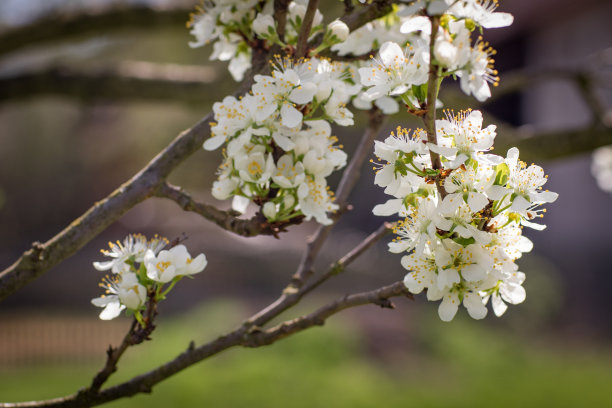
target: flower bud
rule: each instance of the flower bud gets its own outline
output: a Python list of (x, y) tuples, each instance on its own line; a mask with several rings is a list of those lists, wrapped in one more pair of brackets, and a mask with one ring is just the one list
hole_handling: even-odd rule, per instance
[(274, 19), (272, 15), (260, 13), (253, 21), (252, 26), (253, 30), (259, 37), (266, 38), (270, 36), (270, 28), (275, 31), (275, 23)]
[(290, 208), (294, 206), (295, 204), (295, 197), (292, 195), (286, 195), (283, 199), (283, 203), (285, 210)]
[(267, 219), (270, 220), (274, 220), (277, 214), (277, 211), (275, 203), (271, 201), (269, 201), (264, 204), (262, 208), (262, 212)]
[(328, 26), (328, 30), (341, 42), (345, 41), (349, 34), (349, 28), (345, 23), (338, 19), (332, 21)]
[(451, 67), (456, 64), (457, 60), (458, 52), (456, 47), (447, 41), (439, 41), (435, 43), (434, 49), (434, 53), (435, 57), (443, 66), (447, 67)]

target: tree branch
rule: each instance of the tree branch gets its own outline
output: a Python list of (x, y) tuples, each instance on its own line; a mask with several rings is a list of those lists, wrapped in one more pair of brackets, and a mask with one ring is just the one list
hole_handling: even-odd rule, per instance
[(357, 29), (371, 21), (375, 20), (388, 14), (393, 10), (393, 5), (394, 1), (388, 0), (374, 0), (372, 3), (364, 7), (360, 7), (355, 11), (349, 14), (346, 14), (339, 19), (344, 22), (348, 26), (350, 31), (353, 31)]
[(153, 386), (188, 367), (223, 351), (236, 346), (254, 347), (266, 345), (312, 326), (321, 324), (330, 316), (344, 309), (370, 303), (389, 308), (394, 307), (389, 298), (402, 295), (412, 297), (401, 281), (372, 291), (345, 296), (321, 308), (309, 315), (289, 321), (263, 332), (261, 327), (290, 307), (298, 303), (301, 298), (329, 278), (339, 273), (338, 266), (346, 267), (388, 232), (389, 224), (384, 224), (347, 254), (332, 265), (331, 269), (316, 281), (298, 291), (285, 290), (279, 299), (253, 316), (247, 319), (235, 330), (197, 348), (191, 343), (188, 349), (172, 360), (146, 373), (131, 379), (121, 384), (102, 390), (96, 389), (93, 384), (103, 384), (113, 371), (116, 363), (121, 354), (116, 358), (110, 354), (106, 366), (95, 378), (91, 387), (69, 396), (43, 401), (35, 401), (16, 403), (0, 403), (0, 408), (79, 408), (96, 406), (107, 402), (141, 393), (151, 392)]
[(300, 30), (297, 41), (296, 52), (295, 57), (298, 59), (306, 56), (308, 40), (317, 8), (319, 0), (309, 0), (305, 14), (301, 25)]
[[(0, 301), (19, 289), (77, 251), (135, 205), (154, 195), (169, 174), (189, 156), (200, 149), (203, 142), (209, 136), (210, 130), (209, 122), (214, 118), (212, 111), (192, 127), (179, 135), (138, 173), (103, 200), (98, 202), (84, 214), (59, 233), (44, 244), (34, 242), (31, 249), (27, 251), (13, 264), (0, 273)], [(267, 68), (267, 57), (254, 52), (252, 67), (247, 80), (243, 82), (236, 94), (241, 96), (250, 86), (253, 75)]]
[(389, 232), (390, 224), (384, 223), (381, 227), (371, 234), (363, 241), (347, 254), (339, 260), (333, 263), (328, 270), (313, 281), (305, 285), (297, 286), (293, 278), (278, 299), (245, 321), (244, 324), (249, 327), (261, 327), (275, 317), (296, 304), (306, 295), (318, 287), (330, 278), (340, 273), (359, 256)]
[(191, 7), (179, 7), (167, 8), (149, 5), (129, 5), (114, 3), (111, 7), (100, 9), (92, 12), (88, 10), (70, 14), (54, 14), (45, 16), (25, 25), (14, 28), (0, 33), (0, 55), (4, 55), (13, 51), (35, 44), (41, 44), (79, 37), (85, 35), (108, 35), (111, 30), (142, 28), (150, 29), (162, 26), (180, 26), (187, 21)]
[[(350, 163), (344, 171), (336, 193), (336, 201), (340, 206), (344, 205), (350, 193), (354, 187), (359, 177), (360, 169), (367, 155), (371, 152), (374, 141), (384, 123), (385, 116), (377, 109), (372, 109), (370, 113), (368, 126), (361, 139)], [(307, 244), (307, 247), (300, 264), (293, 278), (294, 285), (297, 287), (301, 286), (306, 278), (312, 273), (312, 269), (315, 259), (332, 229), (333, 225), (327, 226), (321, 225)]]
[(284, 41), (284, 36), (286, 29), (287, 16), (287, 12), (288, 6), (291, 0), (274, 0), (274, 19), (276, 22), (276, 28), (278, 36), (281, 41)]
[(284, 322), (279, 325), (264, 331), (255, 331), (245, 338), (242, 344), (248, 347), (258, 347), (271, 344), (290, 335), (314, 326), (322, 326), (328, 318), (343, 310), (354, 307), (369, 304), (374, 304), (384, 308), (388, 308), (392, 309), (396, 306), (388, 299), (402, 295), (413, 299), (413, 295), (408, 290), (402, 282), (396, 282), (393, 284), (382, 287), (374, 290), (345, 296), (334, 301), (318, 309), (314, 312), (308, 315)]
[(210, 112), (194, 126), (178, 135), (173, 141), (136, 175), (117, 189), (106, 198), (98, 202), (84, 214), (59, 233), (44, 244), (36, 242), (13, 264), (0, 273), (0, 300), (5, 298), (61, 261), (71, 255), (109, 226), (122, 215), (137, 204), (152, 196), (156, 190), (171, 171), (190, 155), (199, 149), (210, 130), (208, 123), (214, 118)]
[(188, 66), (173, 64), (159, 64), (144, 62), (125, 61), (115, 66), (92, 68), (77, 68), (66, 66), (54, 66), (28, 72), (21, 72), (0, 77), (0, 101), (25, 98), (46, 94), (52, 94), (72, 97), (85, 102), (93, 100), (141, 100), (178, 101), (188, 104), (206, 104), (210, 98), (206, 95), (211, 83), (217, 80), (217, 73), (212, 67)]
[(301, 223), (304, 217), (295, 217), (284, 222), (273, 223), (269, 223), (264, 216), (260, 212), (250, 219), (239, 219), (233, 211), (222, 211), (213, 206), (197, 202), (192, 199), (190, 195), (186, 193), (179, 187), (164, 183), (155, 192), (156, 196), (170, 199), (176, 202), (183, 210), (197, 213), (206, 219), (216, 224), (222, 228), (242, 236), (249, 237), (260, 235), (272, 235), (278, 238), (278, 234), (285, 231), (287, 226)]

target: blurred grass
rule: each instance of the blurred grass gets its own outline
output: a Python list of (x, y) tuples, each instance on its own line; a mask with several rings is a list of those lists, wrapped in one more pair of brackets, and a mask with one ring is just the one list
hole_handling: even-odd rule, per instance
[[(459, 319), (448, 325), (428, 318), (427, 322), (406, 330), (418, 331), (416, 344), (407, 345), (407, 350), (390, 351), (391, 360), (388, 365), (367, 355), (360, 339), (359, 329), (336, 317), (324, 329), (314, 329), (261, 349), (233, 349), (185, 371), (157, 386), (151, 395), (141, 395), (108, 404), (109, 407), (187, 407), (196, 406), (219, 407), (371, 407), (381, 405), (393, 407), (612, 407), (612, 394), (609, 389), (612, 379), (612, 354), (609, 350), (571, 346), (562, 341), (530, 343), (506, 330), (483, 323)], [(209, 338), (237, 324), (244, 311), (234, 303), (217, 302), (179, 319), (161, 321), (152, 341), (129, 351), (112, 383), (116, 383), (154, 367), (185, 349), (191, 339)], [(73, 392), (86, 385), (97, 368), (103, 364), (101, 360), (98, 366), (86, 368), (82, 365), (38, 366), (0, 372), (0, 401), (30, 400), (55, 397)]]

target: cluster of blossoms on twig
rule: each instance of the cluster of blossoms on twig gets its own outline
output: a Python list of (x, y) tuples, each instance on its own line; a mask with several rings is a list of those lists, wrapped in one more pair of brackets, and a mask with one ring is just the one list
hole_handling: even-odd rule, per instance
[[(507, 309), (506, 303), (517, 304), (524, 300), (525, 292), (522, 286), (525, 276), (514, 262), (523, 254), (531, 250), (533, 243), (521, 235), (523, 225), (539, 230), (545, 227), (531, 221), (546, 211), (539, 206), (555, 201), (558, 194), (541, 190), (546, 178), (541, 167), (534, 165), (528, 166), (518, 159), (518, 148), (509, 149), (505, 158), (490, 153), (496, 133), (494, 124), (482, 129), (483, 120), (481, 112), (468, 110), (457, 114), (447, 110), (446, 119), (438, 120), (426, 130), (418, 129), (413, 132), (400, 128), (383, 142), (376, 142), (375, 153), (379, 160), (375, 182), (394, 198), (374, 208), (374, 214), (384, 216), (397, 214), (402, 218), (393, 229), (397, 237), (388, 245), (392, 253), (405, 253), (400, 263), (408, 270), (404, 283), (412, 293), (420, 293), (426, 288), (429, 301), (442, 300), (438, 308), (440, 319), (447, 321), (452, 320), (462, 302), (474, 319), (482, 319), (487, 313), (486, 304), (490, 298), (494, 313), (499, 316)], [(418, 114), (421, 107), (426, 109), (430, 96), (436, 95), (444, 77), (459, 77), (462, 90), (480, 101), (486, 100), (490, 95), (489, 83), (497, 83), (496, 71), (492, 67), (493, 50), (487, 47), (480, 37), (472, 44), (471, 33), (476, 27), (489, 28), (506, 26), (512, 22), (510, 14), (494, 12), (497, 3), (474, 1), (418, 1), (425, 14), (414, 16), (400, 26), (401, 33), (421, 32), (420, 48), (410, 47), (406, 52), (395, 42), (384, 42), (373, 65), (359, 69), (362, 85), (371, 87), (365, 93), (371, 98), (387, 95), (400, 95), (411, 111)], [(420, 72), (418, 68), (423, 61), (427, 63), (426, 73)]]
[[(461, 302), (473, 318), (481, 320), (487, 313), (486, 304), (490, 297), (494, 313), (501, 316), (507, 308), (505, 303), (516, 304), (525, 300), (525, 291), (521, 285), (525, 276), (514, 262), (524, 253), (531, 250), (532, 242), (521, 234), (523, 225), (539, 230), (545, 227), (531, 221), (543, 215), (542, 204), (555, 201), (558, 194), (541, 190), (547, 179), (541, 167), (533, 164), (529, 166), (518, 159), (518, 148), (508, 150), (506, 158), (489, 153), (496, 135), (494, 124), (482, 129), (482, 114), (478, 111), (466, 111), (455, 115), (447, 111), (447, 119), (437, 121), (438, 144), (428, 143), (424, 130), (418, 129), (412, 133), (400, 128), (383, 142), (376, 142), (375, 153), (381, 162), (377, 167), (375, 182), (394, 198), (374, 208), (374, 214), (384, 216), (398, 214), (402, 219), (394, 227), (395, 239), (388, 245), (391, 253), (405, 253), (400, 262), (409, 271), (404, 281), (409, 290), (415, 294), (427, 289), (427, 299), (434, 301), (442, 299), (438, 310), (441, 320), (452, 320)], [(431, 160), (431, 151), (441, 156), (442, 169), (434, 169)], [(438, 176), (442, 179), (440, 192), (434, 181)]]
[[(507, 305), (521, 302), (526, 295), (521, 285), (525, 277), (514, 262), (533, 245), (521, 233), (524, 226), (542, 230), (543, 226), (531, 221), (545, 211), (538, 206), (556, 200), (557, 194), (540, 190), (547, 179), (539, 165), (527, 166), (518, 159), (518, 149), (509, 149), (505, 158), (491, 153), (496, 126), (482, 128), (483, 118), (479, 111), (447, 112), (447, 119), (432, 121), (432, 111), (442, 103), (436, 99), (444, 78), (458, 79), (462, 90), (482, 102), (491, 96), (490, 84), (496, 85), (499, 79), (493, 65), (495, 52), (475, 31), (511, 25), (511, 14), (496, 12), (497, 0), (420, 0), (394, 6), (394, 11), (351, 32), (339, 19), (325, 26), (322, 14), (316, 9), (309, 39), (321, 38), (306, 51), (306, 59), (291, 60), (306, 11), (306, 1), (298, 0), (288, 3), (286, 32), (279, 36), (271, 2), (240, 2), (225, 0), (206, 3), (191, 25), (196, 47), (215, 40), (212, 58), (230, 60), (230, 71), (237, 80), (249, 66), (250, 48), (280, 46), (288, 55), (277, 59), (271, 75), (256, 75), (250, 92), (242, 98), (227, 97), (214, 105), (215, 122), (211, 124), (211, 137), (203, 146), (209, 151), (223, 146), (224, 159), (212, 192), (217, 199), (233, 198), (232, 208), (243, 213), (250, 202), (257, 203), (268, 222), (282, 222), (300, 216), (330, 225), (329, 213), (338, 209), (325, 177), (346, 164), (346, 156), (331, 133), (331, 123), (346, 126), (354, 124), (348, 103), (359, 109), (379, 108), (385, 115), (397, 112), (401, 103), (416, 116), (425, 117), (426, 130), (408, 131), (400, 128), (383, 142), (377, 142), (375, 152), (379, 159), (375, 183), (395, 198), (373, 209), (376, 215), (399, 215), (404, 218), (394, 229), (398, 237), (390, 246), (391, 252), (406, 253), (401, 264), (410, 271), (404, 282), (413, 294), (426, 290), (429, 300), (442, 300), (439, 311), (442, 320), (451, 320), (462, 302), (472, 317), (481, 318), (487, 314), (486, 304), (491, 297), (494, 312), (501, 316)], [(322, 55), (342, 58), (348, 61), (332, 63)]]
[(92, 303), (96, 306), (104, 308), (100, 315), (101, 320), (115, 319), (124, 309), (133, 314), (140, 324), (144, 327), (142, 312), (148, 302), (157, 302), (163, 300), (176, 283), (185, 276), (190, 276), (200, 272), (207, 266), (207, 260), (204, 254), (200, 254), (193, 259), (183, 244), (164, 249), (169, 243), (167, 239), (156, 236), (148, 241), (145, 236), (138, 234), (130, 234), (121, 242), (109, 243), (109, 250), (101, 250), (104, 256), (111, 258), (107, 261), (93, 263), (94, 268), (100, 271), (111, 271), (99, 285), (106, 291), (102, 296), (93, 299)]
[(311, 59), (296, 63), (289, 60), (280, 61), (271, 75), (257, 75), (250, 93), (239, 99), (229, 96), (222, 101), (214, 104), (215, 122), (211, 127), (211, 138), (204, 143), (204, 149), (213, 150), (225, 144), (224, 153), (225, 159), (220, 167), (218, 180), (213, 184), (212, 195), (218, 199), (233, 198), (233, 210), (243, 213), (251, 200), (262, 206), (262, 211), (269, 222), (285, 221), (298, 216), (313, 217), (322, 224), (332, 223), (327, 213), (337, 209), (332, 193), (327, 186), (326, 177), (346, 164), (346, 156), (332, 134), (330, 121), (343, 126), (353, 125), (352, 113), (345, 106), (353, 90), (345, 81), (346, 73), (341, 64), (333, 64), (326, 60)]

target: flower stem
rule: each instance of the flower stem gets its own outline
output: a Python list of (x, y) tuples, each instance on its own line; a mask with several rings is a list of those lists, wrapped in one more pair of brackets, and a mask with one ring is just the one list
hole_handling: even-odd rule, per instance
[[(437, 144), (436, 127), (435, 121), (436, 119), (436, 110), (435, 106), (439, 89), (441, 83), (440, 73), (434, 61), (434, 49), (436, 36), (440, 25), (440, 16), (430, 16), (431, 25), (430, 48), (429, 46), (430, 58), (429, 74), (427, 92), (427, 111), (424, 118), (424, 122), (428, 143)], [(433, 169), (440, 170), (442, 167), (440, 156), (436, 153), (430, 150), (430, 155)], [(438, 175), (435, 180), (436, 187), (440, 195), (440, 199), (443, 199), (447, 194), (443, 186), (443, 179)]]

